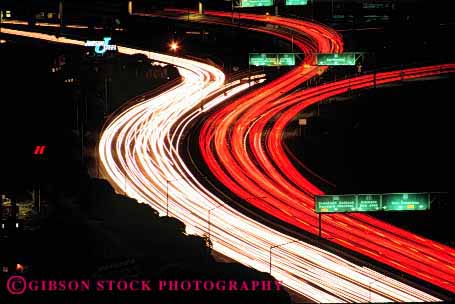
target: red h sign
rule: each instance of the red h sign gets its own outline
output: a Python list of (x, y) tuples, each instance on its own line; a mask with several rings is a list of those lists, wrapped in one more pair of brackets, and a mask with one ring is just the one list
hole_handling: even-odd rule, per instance
[(44, 153), (44, 151), (46, 147), (46, 145), (37, 145), (35, 149), (33, 154), (36, 155), (43, 155)]

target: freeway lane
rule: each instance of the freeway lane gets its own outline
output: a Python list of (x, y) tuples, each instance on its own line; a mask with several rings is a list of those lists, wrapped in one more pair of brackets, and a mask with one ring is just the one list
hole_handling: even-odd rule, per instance
[[(264, 100), (267, 97), (269, 101), (279, 97), (285, 92), (292, 90), (301, 81), (305, 81), (314, 75), (315, 68), (310, 68), (306, 70), (301, 66), (296, 69), (300, 72), (304, 71), (308, 74), (302, 73), (300, 75), (292, 74), (295, 70), (266, 86), (259, 95), (255, 92), (243, 98), (241, 102), (235, 103), (235, 106), (229, 107), (229, 110), (223, 112), (219, 115), (226, 121), (242, 112), (244, 108), (260, 100)], [(320, 50), (328, 47), (330, 52), (334, 50), (329, 48), (332, 47), (331, 42), (338, 40), (330, 37), (331, 32), (324, 32), (324, 28), (319, 29), (315, 29), (313, 23), (310, 27), (307, 23), (301, 24), (297, 22), (291, 22), (287, 24), (285, 18), (277, 18), (282, 25), (286, 25), (295, 29), (305, 32), (304, 28), (313, 33), (321, 33), (327, 38), (327, 42), (319, 36), (312, 40), (317, 40), (310, 46), (313, 47), (310, 51), (306, 50), (307, 58), (308, 62), (311, 62), (311, 51)], [(249, 178), (238, 174), (235, 177), (238, 188), (234, 189), (235, 194), (244, 186), (251, 187), (249, 192), (245, 191), (243, 197), (250, 197), (261, 196), (251, 190), (261, 191), (260, 187), (255, 188), (253, 183), (249, 183)], [(234, 132), (238, 130), (249, 132), (248, 124), (259, 117), (257, 116), (244, 118), (246, 123), (229, 134), (233, 139), (232, 144), (237, 140), (237, 145), (233, 147), (240, 147), (245, 142), (245, 138)], [(225, 161), (229, 154), (225, 151), (216, 154), (232, 172), (241, 172), (246, 163), (238, 159), (238, 163), (231, 161)], [(201, 140), (201, 148), (209, 149), (211, 142)], [(221, 168), (214, 168), (217, 162), (213, 160), (211, 169), (220, 172)], [(218, 139), (222, 140), (221, 136), (217, 139), (215, 134), (213, 140), (214, 143), (219, 143)], [(261, 200), (254, 199), (255, 205), (261, 205)], [(260, 18), (261, 21), (266, 17), (251, 15), (254, 18)], [(227, 14), (215, 12), (216, 16), (222, 16)], [(156, 15), (143, 13), (142, 16), (156, 16)], [(287, 210), (281, 206), (278, 211)], [(258, 108), (266, 105), (263, 102)], [(219, 179), (223, 179), (223, 177), (218, 174)], [(309, 190), (316, 191), (315, 187)], [(211, 15), (214, 12), (207, 12)], [(268, 94), (269, 89), (272, 93)], [(298, 76), (301, 79), (297, 80)], [(215, 124), (221, 122), (217, 121)]]
[[(220, 88), (224, 80), (224, 75), (218, 70), (202, 63), (134, 49), (119, 47), (120, 52), (133, 53), (141, 52), (157, 60), (176, 64), (184, 80), (177, 86), (153, 98), (146, 99), (113, 118), (105, 129), (100, 141), (99, 148), (100, 157), (107, 177), (120, 193), (124, 191), (130, 196), (151, 205), (164, 215), (166, 208), (166, 189), (169, 185), (169, 211), (187, 225), (187, 232), (202, 235), (208, 233), (208, 215), (211, 210), (211, 226), (210, 231), (215, 250), (240, 262), (262, 271), (267, 271), (269, 266), (269, 250), (271, 246), (290, 243), (275, 249), (273, 260), (273, 275), (284, 282), (288, 287), (315, 301), (322, 302), (365, 302), (369, 300), (382, 302), (391, 300), (400, 301), (437, 301), (435, 297), (364, 267), (358, 266), (320, 249), (287, 236), (248, 218), (226, 204), (207, 190), (195, 179), (177, 152), (184, 132), (191, 121), (197, 119), (202, 113), (199, 107), (201, 98)], [(233, 87), (227, 96), (220, 96), (207, 102), (203, 108), (209, 109), (224, 101), (230, 95), (248, 87), (248, 83)], [(67, 40), (43, 34), (32, 34), (16, 31), (13, 33), (58, 42)], [(71, 40), (70, 43), (82, 45), (84, 42)]]
[[(150, 203), (164, 214), (166, 180), (174, 180), (169, 185), (170, 213), (186, 223), (189, 231), (201, 235), (208, 232), (207, 220), (211, 210), (211, 238), (214, 244), (214, 249), (245, 264), (263, 271), (268, 268), (268, 249), (274, 244), (282, 244), (297, 241), (262, 225), (244, 216), (219, 200), (198, 184), (186, 167), (177, 152), (181, 136), (187, 124), (201, 114), (198, 108), (182, 116), (174, 114), (183, 107), (189, 109), (200, 104), (197, 100), (188, 100), (188, 88), (176, 88), (162, 94), (126, 111), (114, 119), (104, 131), (100, 144), (101, 158), (107, 170), (115, 170), (110, 175), (121, 190), (124, 181), (121, 170), (127, 171), (128, 183), (126, 190), (128, 195)], [(370, 297), (375, 301), (396, 300), (400, 301), (437, 300), (432, 297), (413, 288), (365, 268), (353, 264), (305, 243), (294, 243), (286, 245), (286, 250), (277, 249), (274, 255), (274, 275), (285, 282), (288, 286), (311, 299), (324, 302), (365, 301)], [(213, 100), (205, 105), (209, 109), (225, 99), (222, 95), (220, 100)], [(373, 281), (377, 282), (370, 293), (368, 284)], [(185, 79), (196, 75), (182, 73)], [(158, 102), (154, 99), (167, 99), (167, 103)], [(116, 156), (111, 158), (111, 151), (115, 152)], [(166, 94), (171, 94), (174, 98), (168, 98)]]
[[(299, 173), (286, 156), (281, 139), (285, 125), (303, 109), (310, 105), (335, 95), (344, 93), (349, 89), (356, 89), (373, 86), (374, 75), (368, 75), (332, 83), (301, 91), (277, 100), (273, 98), (253, 100), (251, 96), (246, 96), (227, 106), (212, 116), (203, 126), (200, 138), (200, 146), (203, 156), (212, 172), (232, 191), (253, 205), (284, 221), (315, 234), (318, 233), (317, 217), (314, 211), (314, 195), (322, 193)], [(382, 222), (363, 214), (335, 214), (324, 216), (324, 237), (333, 238), (334, 242), (453, 292), (455, 288), (455, 250)], [(454, 71), (454, 65), (437, 66), (382, 73), (376, 75), (377, 84), (446, 73)], [(254, 197), (266, 197), (260, 200), (250, 198)], [(230, 115), (235, 108), (235, 114)]]
[[(299, 173), (288, 159), (281, 144), (281, 132), (285, 127), (264, 130), (267, 123), (276, 115), (287, 108), (279, 97), (293, 90), (300, 83), (314, 76), (315, 68), (311, 67), (301, 74), (299, 80), (294, 79), (292, 73), (303, 67), (304, 63), (312, 63), (314, 59), (314, 52), (342, 52), (342, 41), (335, 32), (325, 26), (304, 21), (272, 16), (264, 16), (242, 13), (242, 19), (272, 23), (304, 34), (316, 43), (304, 49), (305, 59), (303, 64), (275, 82), (263, 88), (259, 94), (255, 92), (238, 100), (221, 112), (218, 117), (208, 121), (202, 130), (212, 122), (215, 129), (209, 134), (201, 135), (200, 145), (201, 151), (213, 144), (217, 159), (205, 157), (209, 167), (224, 184), (230, 183), (228, 188), (257, 207), (287, 222), (314, 233), (317, 226), (314, 210), (314, 195), (323, 193)], [(330, 224), (340, 235), (334, 240), (341, 245), (355, 250), (384, 263), (451, 291), (455, 291), (455, 254), (453, 249), (431, 241), (365, 215), (360, 214), (351, 216), (341, 215), (332, 215), (328, 217)], [(403, 77), (399, 71), (377, 74), (377, 84), (415, 77), (420, 77), (439, 73), (438, 68), (409, 69)], [(207, 11), (206, 15), (220, 17), (231, 17), (230, 13), (223, 12)], [(267, 145), (263, 150), (262, 134), (267, 134)], [(234, 182), (230, 182), (229, 177), (219, 172), (224, 171), (231, 175)], [(364, 85), (353, 83), (351, 89), (360, 88)], [(186, 13), (181, 10), (171, 9), (170, 12)], [(250, 199), (255, 197), (269, 197), (266, 199)], [(347, 80), (349, 84), (357, 80)], [(297, 99), (294, 104), (305, 99)], [(292, 118), (287, 115), (287, 122)], [(304, 45), (307, 40), (301, 39)]]

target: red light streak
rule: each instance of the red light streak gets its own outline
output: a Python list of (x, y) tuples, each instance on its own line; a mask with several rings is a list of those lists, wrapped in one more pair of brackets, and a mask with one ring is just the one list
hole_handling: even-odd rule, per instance
[(33, 154), (36, 155), (43, 155), (44, 153), (44, 151), (46, 147), (46, 145), (37, 145), (35, 149)]
[[(232, 191), (253, 205), (280, 219), (317, 235), (318, 229), (317, 219), (314, 210), (314, 195), (323, 193), (319, 189), (310, 183), (294, 166), (286, 155), (282, 140), (282, 135), (287, 124), (301, 111), (311, 105), (333, 96), (347, 92), (350, 87), (351, 90), (374, 86), (374, 75), (365, 75), (359, 77), (327, 84), (305, 90), (283, 97), (277, 97), (276, 91), (282, 90), (265, 86), (261, 93), (255, 92), (251, 95), (261, 95), (260, 99), (250, 95), (240, 98), (211, 116), (203, 126), (200, 137), (200, 147), (205, 161), (215, 176)], [(451, 265), (455, 264), (454, 249), (437, 243), (363, 214), (333, 214), (324, 216), (324, 237), (332, 237), (334, 242), (375, 259), (386, 264), (451, 291), (455, 291), (455, 272)], [(376, 75), (376, 85), (407, 79), (426, 77), (455, 71), (455, 64), (443, 65), (380, 73)], [(253, 196), (264, 196), (268, 198), (260, 201), (248, 199)], [(276, 119), (271, 127), (266, 127), (272, 119)]]

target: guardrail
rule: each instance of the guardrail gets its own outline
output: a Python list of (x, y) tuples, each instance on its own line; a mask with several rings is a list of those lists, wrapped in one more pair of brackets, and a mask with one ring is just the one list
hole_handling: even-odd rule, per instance
[(345, 71), (341, 71), (342, 67), (330, 67), (326, 72), (319, 76), (313, 78), (304, 84), (302, 88), (310, 88), (316, 86), (330, 83), (341, 80), (347, 80), (355, 77), (369, 75), (375, 75), (379, 74), (383, 72), (394, 71), (399, 71), (403, 72), (408, 69), (425, 67), (430, 66), (435, 66), (437, 65), (442, 67), (446, 65), (450, 65), (452, 63), (441, 63), (433, 61), (424, 61), (420, 62), (415, 62), (407, 64), (394, 65), (386, 66), (379, 68), (367, 70), (364, 70), (360, 73), (353, 70), (347, 72)]

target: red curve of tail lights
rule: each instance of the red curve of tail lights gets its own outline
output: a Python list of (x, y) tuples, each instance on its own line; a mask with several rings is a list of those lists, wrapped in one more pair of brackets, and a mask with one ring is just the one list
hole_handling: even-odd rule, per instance
[[(254, 93), (258, 98), (248, 95), (237, 100), (212, 115), (205, 123), (201, 131), (199, 143), (203, 158), (214, 175), (229, 189), (249, 203), (281, 220), (314, 234), (318, 233), (317, 215), (314, 211), (314, 195), (324, 193), (312, 184), (298, 171), (287, 157), (283, 146), (282, 135), (287, 124), (301, 111), (311, 105), (333, 96), (345, 93), (349, 90), (372, 87), (378, 85), (401, 80), (431, 76), (455, 71), (455, 64), (433, 66), (367, 75), (322, 85), (278, 98), (274, 97), (276, 89), (273, 85), (266, 86), (259, 92)], [(455, 250), (451, 248), (396, 227), (364, 214), (324, 214), (324, 230), (323, 237), (331, 238), (333, 242), (448, 290), (455, 292)], [(264, 199), (252, 199), (252, 197), (264, 197)]]
[[(313, 104), (332, 96), (342, 94), (348, 91), (401, 80), (430, 76), (454, 71), (454, 64), (417, 68), (362, 76), (319, 86), (282, 97), (305, 81), (326, 70), (326, 68), (304, 67), (304, 63), (313, 63), (315, 52), (342, 52), (343, 44), (340, 36), (330, 28), (311, 22), (279, 17), (273, 17), (242, 13), (242, 18), (252, 20), (268, 22), (291, 29), (301, 34), (306, 38), (296, 40), (296, 46), (304, 52), (305, 58), (304, 62), (288, 73), (258, 90), (246, 95), (213, 114), (205, 123), (201, 131), (199, 142), (201, 152), (208, 167), (221, 182), (237, 195), (256, 207), (284, 221), (315, 234), (318, 230), (317, 218), (314, 209), (314, 196), (323, 192), (311, 183), (298, 171), (287, 157), (283, 147), (282, 136), (285, 127), (300, 111)], [(331, 237), (332, 241), (407, 273), (453, 292), (455, 291), (455, 250), (451, 248), (396, 227), (364, 214), (333, 214), (324, 216), (324, 237)], [(229, 17), (231, 13), (207, 11), (207, 14), (222, 17)], [(266, 128), (273, 118), (277, 119), (271, 128)], [(253, 197), (266, 197), (257, 200)]]
[[(283, 131), (288, 122), (306, 107), (334, 95), (345, 93), (349, 89), (357, 89), (405, 79), (429, 76), (453, 71), (453, 65), (447, 65), (413, 69), (364, 76), (320, 86), (283, 97), (304, 82), (325, 71), (327, 67), (315, 67), (306, 65), (314, 62), (314, 52), (343, 52), (343, 43), (341, 37), (332, 29), (316, 23), (273, 16), (264, 16), (242, 13), (242, 19), (258, 21), (274, 24), (293, 31), (301, 36), (294, 39), (295, 45), (306, 55), (303, 63), (267, 85), (238, 99), (212, 115), (202, 127), (199, 142), (200, 149), (205, 162), (213, 173), (228, 189), (249, 203), (279, 219), (315, 234), (318, 230), (317, 218), (314, 209), (314, 196), (323, 192), (307, 180), (293, 165), (286, 155), (283, 147), (282, 138)], [(423, 238), (368, 216), (359, 214), (345, 215), (336, 215), (324, 216), (324, 236), (332, 238), (334, 242), (448, 290), (455, 292), (455, 251), (451, 248)], [(231, 13), (207, 11), (207, 15), (222, 17), (230, 17)], [(289, 32), (283, 35), (272, 33), (272, 34), (291, 41)], [(273, 118), (277, 119), (271, 128), (266, 128)], [(251, 30), (263, 31), (259, 28), (247, 27)]]
[[(450, 64), (367, 75), (323, 85), (282, 97), (304, 82), (325, 71), (326, 67), (304, 66), (314, 62), (314, 52), (343, 52), (342, 38), (333, 30), (318, 23), (273, 16), (265, 16), (242, 13), (242, 19), (266, 22), (290, 29), (303, 36), (294, 38), (294, 43), (305, 55), (304, 62), (283, 76), (255, 91), (240, 98), (212, 115), (205, 123), (201, 131), (199, 142), (201, 152), (205, 162), (216, 177), (235, 194), (256, 207), (288, 223), (315, 234), (318, 230), (317, 218), (314, 209), (314, 196), (323, 192), (311, 183), (298, 171), (287, 157), (283, 147), (282, 136), (285, 126), (301, 111), (312, 104), (348, 91), (401, 80), (430, 76), (454, 71), (454, 65)], [(324, 216), (324, 237), (329, 237), (336, 243), (419, 278), (451, 291), (455, 292), (455, 250), (451, 248), (398, 228), (363, 214), (333, 214)], [(205, 14), (220, 17), (231, 17), (231, 13), (208, 11)], [(291, 40), (288, 33), (280, 38)], [(262, 31), (255, 28), (248, 28), (253, 30)], [(276, 119), (270, 128), (272, 120)]]

